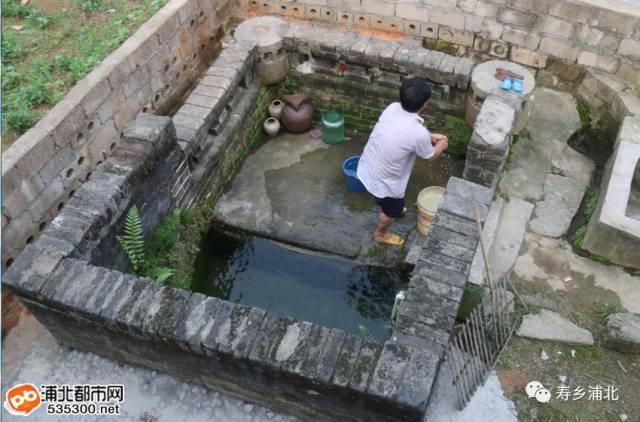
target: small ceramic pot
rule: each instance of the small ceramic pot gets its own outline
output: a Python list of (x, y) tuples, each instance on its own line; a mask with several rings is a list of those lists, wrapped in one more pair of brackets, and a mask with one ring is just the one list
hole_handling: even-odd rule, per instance
[(273, 137), (277, 135), (279, 131), (280, 127), (280, 122), (276, 119), (272, 117), (269, 117), (264, 121), (263, 126), (264, 131), (271, 137)]
[(276, 99), (277, 100), (272, 101), (268, 108), (269, 115), (274, 118), (279, 120), (281, 117), (284, 106), (284, 102), (280, 100)]

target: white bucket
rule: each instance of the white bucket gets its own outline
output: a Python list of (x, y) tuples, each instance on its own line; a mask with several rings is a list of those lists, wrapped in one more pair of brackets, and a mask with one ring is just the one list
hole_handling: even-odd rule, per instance
[(417, 228), (420, 233), (425, 236), (428, 234), (434, 217), (435, 217), (440, 201), (444, 195), (445, 189), (442, 187), (436, 186), (432, 186), (424, 189), (420, 192), (417, 199), (418, 213), (418, 217)]

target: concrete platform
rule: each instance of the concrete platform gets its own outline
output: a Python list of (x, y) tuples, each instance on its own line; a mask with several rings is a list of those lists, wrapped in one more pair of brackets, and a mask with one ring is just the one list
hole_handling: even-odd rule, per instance
[[(372, 233), (377, 223), (377, 208), (371, 196), (366, 193), (354, 193), (347, 190), (341, 164), (348, 156), (361, 155), (368, 135), (355, 137), (337, 145), (330, 146), (305, 134), (283, 133), (275, 138), (266, 140), (257, 151), (248, 157), (233, 181), (231, 187), (219, 200), (214, 210), (215, 218), (222, 223), (280, 241), (310, 249), (358, 259), (366, 264), (393, 265), (403, 259), (404, 252), (399, 248), (380, 247), (371, 240)], [(432, 163), (417, 159), (407, 191), (407, 215), (393, 226), (394, 231), (406, 237), (415, 229), (417, 212), (415, 204), (417, 195), (422, 188), (433, 185), (444, 186), (451, 175), (461, 175), (465, 162), (442, 158)]]

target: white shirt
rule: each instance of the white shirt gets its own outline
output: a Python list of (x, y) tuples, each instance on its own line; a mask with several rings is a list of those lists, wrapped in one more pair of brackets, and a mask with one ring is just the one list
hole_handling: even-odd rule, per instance
[(391, 197), (396, 198), (403, 198), (414, 164), (416, 155), (426, 159), (431, 158), (435, 152), (429, 132), (423, 125), (424, 120), (417, 114), (405, 111), (399, 102), (394, 102), (384, 110), (374, 128), (366, 145), (358, 164), (357, 175), (369, 193), (379, 198)]

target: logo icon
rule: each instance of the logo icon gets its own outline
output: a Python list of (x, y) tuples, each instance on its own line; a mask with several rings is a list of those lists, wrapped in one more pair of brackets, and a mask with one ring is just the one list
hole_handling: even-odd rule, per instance
[(551, 400), (551, 395), (550, 391), (545, 388), (543, 384), (538, 381), (531, 381), (526, 385), (525, 390), (529, 398), (535, 397), (539, 402), (543, 403), (547, 403)]
[(35, 410), (41, 405), (41, 399), (39, 391), (35, 385), (28, 383), (14, 385), (6, 393), (6, 397), (4, 403), (4, 407), (13, 415), (27, 416)]

